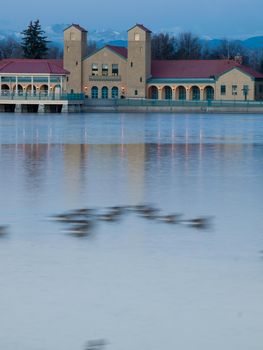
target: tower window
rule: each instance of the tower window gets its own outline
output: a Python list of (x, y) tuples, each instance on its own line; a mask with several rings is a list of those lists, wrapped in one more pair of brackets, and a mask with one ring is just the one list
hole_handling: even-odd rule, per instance
[(70, 50), (69, 46), (67, 46), (67, 52), (71, 51)]
[(140, 79), (141, 84), (143, 80), (141, 76)]
[(70, 40), (76, 40), (75, 33), (70, 33)]
[(102, 64), (102, 75), (104, 76), (108, 76), (108, 64)]
[(138, 90), (135, 90), (134, 93), (135, 96), (139, 95), (138, 94)]
[(93, 77), (94, 75), (98, 75), (98, 64), (94, 63), (92, 65), (92, 73)]
[(133, 67), (133, 62), (132, 63), (131, 61), (130, 66)]
[(140, 41), (140, 34), (139, 33), (135, 33), (134, 38), (135, 41)]
[(76, 61), (76, 66), (78, 66), (78, 61)]

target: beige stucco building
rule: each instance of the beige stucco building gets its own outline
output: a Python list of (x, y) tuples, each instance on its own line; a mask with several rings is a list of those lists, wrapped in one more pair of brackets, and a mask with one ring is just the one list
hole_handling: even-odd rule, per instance
[(141, 24), (137, 24), (128, 30), (128, 47), (106, 45), (88, 56), (88, 34), (86, 30), (77, 24), (73, 24), (64, 30), (64, 55), (63, 60), (44, 60), (10, 59), (0, 60), (0, 95), (11, 94), (49, 96), (57, 96), (63, 93), (83, 93), (88, 99), (115, 99), (119, 98), (140, 99), (150, 99), (182, 101), (208, 101), (212, 100), (245, 101), (263, 100), (263, 74), (257, 72), (251, 68), (240, 64), (240, 58), (233, 60), (151, 60), (151, 31)]
[(67, 92), (83, 92), (88, 98), (97, 99), (126, 98), (187, 100), (250, 100), (250, 101), (263, 99), (263, 75), (248, 67), (241, 64), (239, 59), (235, 60), (172, 60), (160, 61), (151, 59), (151, 31), (139, 23), (128, 30), (128, 48), (107, 45), (86, 57), (87, 47), (87, 31), (75, 23), (64, 31), (64, 69), (70, 72), (67, 84)]

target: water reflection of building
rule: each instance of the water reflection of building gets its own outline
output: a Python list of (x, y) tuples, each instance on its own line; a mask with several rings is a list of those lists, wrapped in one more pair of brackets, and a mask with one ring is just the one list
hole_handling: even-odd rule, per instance
[(85, 144), (63, 144), (64, 163), (65, 185), (68, 199), (70, 196), (72, 200), (77, 198), (80, 191), (84, 189), (85, 185), (85, 179), (86, 165), (89, 148), (89, 145)]
[(114, 196), (121, 201), (129, 201), (129, 203), (136, 203), (143, 200), (144, 196), (144, 180), (145, 158), (145, 144), (101, 144), (99, 145), (89, 145), (89, 162), (85, 172), (85, 179), (88, 192), (96, 198), (100, 198), (110, 201), (114, 201)]
[(89, 199), (101, 197), (110, 198), (115, 195), (125, 198), (129, 198), (129, 202), (136, 203), (143, 200), (144, 188), (145, 147), (145, 144), (130, 144), (126, 145), (114, 144), (86, 145), (68, 144), (63, 146), (64, 158), (64, 163), (65, 185), (67, 189), (67, 197), (71, 197), (72, 202), (78, 197), (80, 193), (86, 190)]
[(130, 144), (126, 146), (127, 153), (128, 173), (129, 197), (132, 203), (138, 203), (144, 201), (145, 183), (145, 173), (146, 151), (146, 144)]
[(23, 150), (23, 162), (25, 174), (25, 179), (27, 188), (33, 191), (40, 190), (43, 185), (45, 181), (46, 173), (47, 169), (48, 153), (48, 148), (46, 144), (24, 144), (17, 147)]

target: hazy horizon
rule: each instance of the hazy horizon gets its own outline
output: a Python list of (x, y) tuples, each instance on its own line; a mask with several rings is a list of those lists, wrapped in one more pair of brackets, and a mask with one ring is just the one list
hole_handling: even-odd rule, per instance
[(142, 23), (154, 31), (172, 31), (176, 32), (185, 31), (190, 31), (200, 36), (206, 36), (216, 38), (228, 37), (235, 38), (240, 38), (248, 36), (255, 36), (263, 34), (262, 21), (262, 17), (263, 4), (261, 0), (254, 0), (252, 6), (244, 0), (240, 0), (237, 6), (236, 1), (223, 0), (217, 1), (199, 0), (199, 2), (191, 0), (185, 0), (183, 3), (175, 0), (165, 0), (160, 3), (153, 3), (148, 0), (142, 2), (138, 0), (134, 0), (131, 4), (118, 0), (113, 0), (106, 2), (102, 0), (97, 0), (96, 3), (88, 3), (84, 0), (76, 0), (72, 3), (64, 5), (61, 1), (55, 3), (50, 0), (43, 2), (37, 2), (30, 0), (23, 2), (16, 0), (5, 3), (5, 8), (4, 19), (0, 19), (0, 29), (20, 31), (24, 29), (31, 20), (39, 19), (43, 27), (64, 23), (78, 23), (89, 30), (100, 30), (112, 28), (117, 31), (124, 31), (136, 23)]

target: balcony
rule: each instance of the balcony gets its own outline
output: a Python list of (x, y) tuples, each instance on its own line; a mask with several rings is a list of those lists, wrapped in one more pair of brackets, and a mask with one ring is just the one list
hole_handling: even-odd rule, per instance
[(92, 75), (90, 76), (89, 77), (89, 81), (93, 81), (97, 82), (104, 81), (110, 82), (108, 81), (121, 81), (121, 76), (119, 75)]

